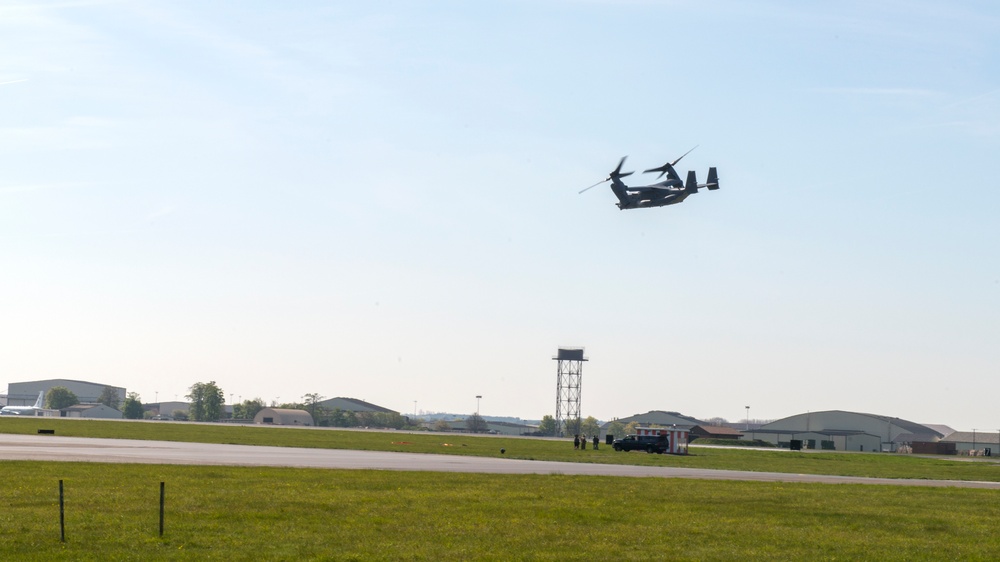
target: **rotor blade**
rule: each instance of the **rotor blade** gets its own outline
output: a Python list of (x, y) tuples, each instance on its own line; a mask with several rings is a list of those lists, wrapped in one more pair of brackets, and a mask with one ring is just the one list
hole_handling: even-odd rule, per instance
[(677, 164), (681, 159), (695, 149), (701, 145), (697, 145), (682, 155), (670, 164), (672, 165), (672, 166)]
[(648, 169), (643, 171), (643, 173), (657, 172), (661, 172), (657, 178), (658, 179), (662, 177), (662, 176), (666, 174), (666, 170), (669, 165), (665, 165), (663, 166), (658, 168)]
[(628, 172), (622, 173), (621, 169), (627, 157), (628, 156), (623, 156), (615, 170), (613, 171), (609, 177), (610, 180), (613, 177), (626, 177), (631, 175), (635, 172)]
[(610, 180), (610, 178), (606, 178), (606, 179), (600, 181), (578, 192), (578, 194), (581, 194), (586, 191)]

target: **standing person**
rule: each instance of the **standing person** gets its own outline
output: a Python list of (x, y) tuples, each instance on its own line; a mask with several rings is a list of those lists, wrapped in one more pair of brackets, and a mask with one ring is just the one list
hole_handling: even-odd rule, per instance
[(575, 434), (574, 437), (574, 449), (579, 449), (580, 447), (580, 438), (579, 434)]
[(596, 450), (598, 449), (599, 442), (599, 438), (596, 434), (593, 438), (593, 449)]
[(581, 434), (580, 445), (580, 449), (582, 450), (586, 450), (587, 439), (585, 434), (583, 434), (582, 436)]

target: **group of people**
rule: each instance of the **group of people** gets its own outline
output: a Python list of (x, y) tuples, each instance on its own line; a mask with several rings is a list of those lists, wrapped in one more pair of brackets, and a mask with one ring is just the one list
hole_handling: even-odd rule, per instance
[[(587, 439), (585, 435), (575, 434), (574, 437), (574, 449), (585, 450), (587, 446)], [(599, 441), (599, 437), (595, 434), (592, 441), (594, 450), (598, 450)]]

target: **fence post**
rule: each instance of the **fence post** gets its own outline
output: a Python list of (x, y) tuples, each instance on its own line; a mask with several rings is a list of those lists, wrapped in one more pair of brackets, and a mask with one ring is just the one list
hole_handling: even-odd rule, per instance
[(59, 479), (59, 502), (60, 524), (60, 538), (61, 542), (65, 542), (65, 535), (64, 512), (64, 491), (63, 480)]
[(165, 483), (161, 481), (160, 484), (160, 492), (159, 515), (159, 536), (162, 537), (164, 533), (164, 509), (165, 487)]

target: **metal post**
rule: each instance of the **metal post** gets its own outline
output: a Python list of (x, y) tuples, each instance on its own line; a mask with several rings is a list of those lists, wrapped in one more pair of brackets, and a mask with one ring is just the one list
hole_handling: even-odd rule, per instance
[(64, 493), (63, 480), (59, 480), (59, 495), (60, 517), (60, 538), (61, 542), (65, 542), (65, 535), (64, 512)]
[(159, 515), (159, 536), (162, 537), (164, 533), (164, 513), (165, 483), (161, 481), (160, 484), (160, 492)]

